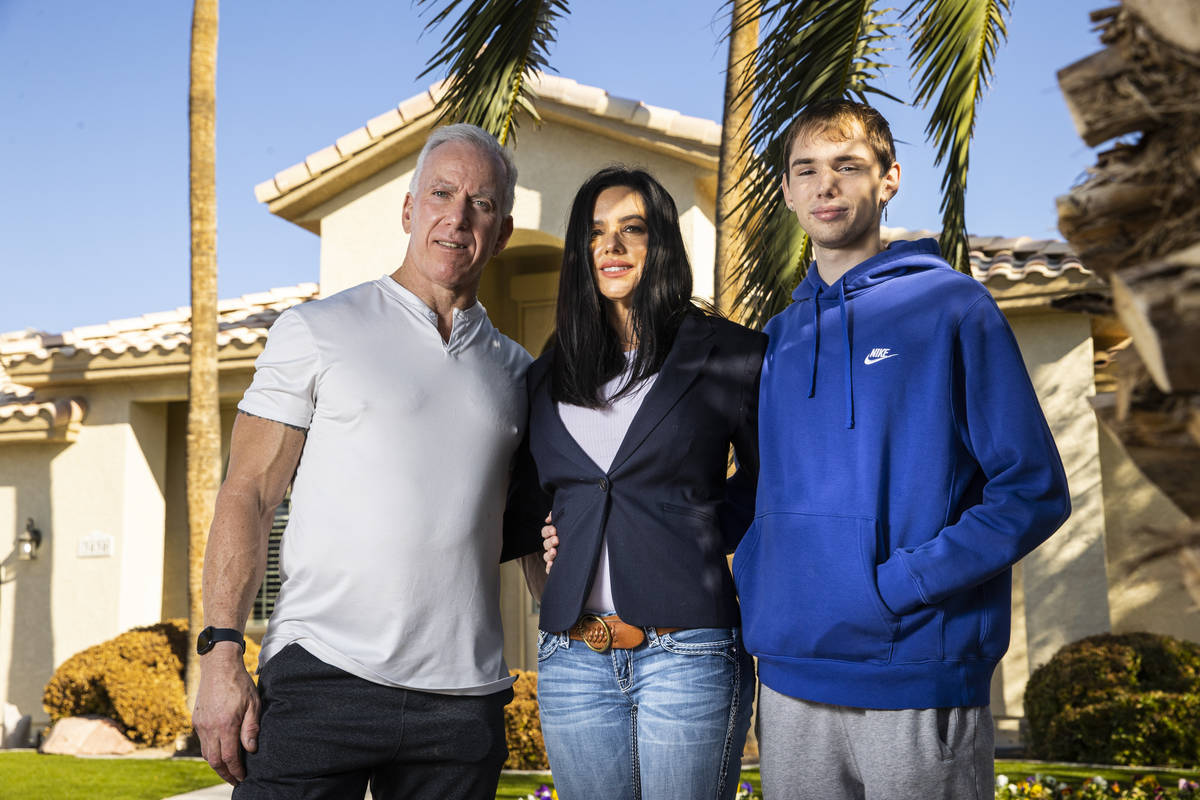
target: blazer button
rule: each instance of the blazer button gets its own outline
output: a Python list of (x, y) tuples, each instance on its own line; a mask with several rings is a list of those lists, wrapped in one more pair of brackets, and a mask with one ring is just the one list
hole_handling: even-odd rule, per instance
[(609, 491), (610, 486), (609, 482), (606, 478), (602, 478), (599, 482), (599, 487), (601, 491), (605, 492)]

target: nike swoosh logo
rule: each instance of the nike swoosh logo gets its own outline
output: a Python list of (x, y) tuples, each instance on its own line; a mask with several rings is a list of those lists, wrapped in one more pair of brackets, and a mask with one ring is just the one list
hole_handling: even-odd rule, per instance
[(870, 356), (865, 357), (863, 363), (866, 365), (870, 365), (886, 359), (894, 357), (900, 355), (897, 353), (890, 354), (874, 358)]

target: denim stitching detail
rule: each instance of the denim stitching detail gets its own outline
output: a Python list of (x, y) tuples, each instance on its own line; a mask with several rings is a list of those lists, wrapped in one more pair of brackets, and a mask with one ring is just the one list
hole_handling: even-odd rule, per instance
[(691, 655), (710, 655), (721, 656), (736, 663), (736, 637), (731, 636), (730, 638), (712, 642), (683, 642), (675, 640), (670, 633), (658, 636), (658, 643), (668, 652), (686, 656)]
[(632, 651), (624, 649), (610, 649), (615, 679), (618, 687), (622, 692), (627, 694), (633, 683), (633, 674)]
[(724, 747), (718, 778), (716, 798), (720, 800), (724, 795), (725, 786), (728, 779), (729, 763), (731, 755), (733, 738), (737, 722), (740, 702), (741, 670), (741, 664), (735, 648), (733, 678), (731, 686), (731, 695), (730, 708)]
[(541, 632), (539, 632), (538, 661), (540, 663), (550, 657), (560, 649), (569, 649), (570, 641), (565, 633), (557, 633), (545, 632), (545, 640), (541, 639)]
[(641, 789), (637, 731), (637, 706), (633, 705), (630, 712), (631, 726), (631, 741), (632, 745), (631, 749), (632, 767), (631, 772), (633, 779), (633, 800), (642, 800)]

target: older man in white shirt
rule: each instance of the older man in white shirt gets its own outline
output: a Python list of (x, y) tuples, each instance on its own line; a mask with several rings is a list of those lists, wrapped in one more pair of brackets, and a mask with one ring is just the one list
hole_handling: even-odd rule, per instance
[[(510, 154), (475, 126), (455, 125), (435, 130), (422, 150), (404, 206), (403, 227), (411, 236), (403, 264), (392, 274), (283, 313), (274, 325), (235, 424), (227, 478), (219, 493), (203, 575), (206, 629), (200, 635), (202, 677), (194, 718), (207, 762), (235, 787), (234, 798), (362, 796), (369, 782), (375, 798), (491, 798), (506, 754), (502, 708), (513, 696), (502, 652), (498, 571), (509, 468), (527, 421), (524, 377), (530, 355), (494, 328), (476, 297), (482, 269), (508, 243), (516, 172)], [(270, 520), (290, 482), (293, 506), (280, 557), (282, 585), (263, 643), (257, 689), (241, 663), (242, 631), (263, 574)]]

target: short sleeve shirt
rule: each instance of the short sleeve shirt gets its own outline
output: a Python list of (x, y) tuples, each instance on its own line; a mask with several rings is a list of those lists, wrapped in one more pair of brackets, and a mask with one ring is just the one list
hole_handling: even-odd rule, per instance
[(503, 638), (499, 607), (499, 565), (503, 515), (512, 456), (524, 432), (527, 415), (524, 376), (531, 356), (492, 325), (481, 305), (455, 312), (450, 341), (441, 340), (433, 310), (388, 276), (283, 312), (272, 328), (251, 384), (238, 408), (248, 413), (308, 430), (293, 487), (291, 512), (280, 553), (281, 589), (263, 642), (262, 663), (294, 641), (328, 664), (379, 684), (460, 695), (493, 693), (511, 684), (502, 655)]

